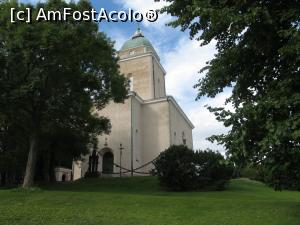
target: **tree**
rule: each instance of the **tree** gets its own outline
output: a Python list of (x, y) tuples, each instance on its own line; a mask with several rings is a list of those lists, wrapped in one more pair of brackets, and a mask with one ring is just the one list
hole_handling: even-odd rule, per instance
[(35, 6), (6, 1), (0, 4), (0, 113), (6, 116), (9, 121), (13, 121), (24, 129), (29, 141), (28, 157), (23, 187), (26, 188), (32, 186), (33, 182), (37, 156), (42, 146), (42, 137), (46, 134), (52, 133), (57, 129), (67, 129), (76, 132), (92, 129), (92, 124), (98, 125), (93, 128), (93, 135), (109, 131), (110, 125), (108, 119), (92, 114), (96, 110), (102, 109), (110, 100), (121, 102), (126, 98), (128, 81), (119, 73), (116, 54), (111, 41), (102, 33), (98, 32), (98, 25), (91, 21), (77, 22), (70, 18), (66, 21), (48, 22), (43, 21), (39, 22), (34, 20), (31, 24), (19, 22), (12, 24), (10, 20), (10, 7), (20, 10), (30, 6), (34, 18), (40, 8), (44, 8), (45, 11), (52, 10), (61, 10), (67, 7), (77, 11), (92, 10), (89, 1), (83, 1), (67, 3), (60, 0), (50, 0), (45, 3), (39, 3)]
[(218, 51), (216, 55), (201, 72), (207, 72), (205, 76), (194, 86), (199, 90), (198, 99), (203, 96), (214, 97), (228, 87), (232, 87), (232, 96), (226, 100), (234, 106), (234, 112), (227, 111), (223, 108), (209, 108), (226, 127), (231, 127), (229, 133), (210, 137), (209, 140), (224, 144), (227, 150), (227, 154), (234, 160), (244, 164), (240, 159), (256, 164), (263, 165), (269, 171), (271, 184), (276, 188), (288, 186), (300, 186), (299, 182), (300, 176), (300, 78), (299, 70), (300, 66), (300, 36), (299, 29), (300, 9), (298, 0), (282, 1), (271, 0), (267, 1), (231, 1), (187, 0), (183, 1), (175, 0), (168, 0), (171, 4), (162, 10), (178, 18), (169, 24), (175, 27), (179, 26), (184, 30), (189, 30), (191, 38), (195, 38), (200, 41), (202, 45), (206, 45), (213, 40), (217, 41), (216, 47)]
[(27, 150), (26, 146), (28, 145), (28, 140), (21, 127), (19, 127), (15, 124), (6, 120), (5, 116), (0, 114), (0, 170), (1, 180), (0, 185), (12, 185), (19, 181), (22, 176), (22, 172), (24, 169), (26, 158)]

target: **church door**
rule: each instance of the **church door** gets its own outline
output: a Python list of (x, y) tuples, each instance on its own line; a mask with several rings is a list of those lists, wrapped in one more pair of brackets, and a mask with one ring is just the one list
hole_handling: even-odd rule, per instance
[(106, 152), (103, 156), (103, 165), (102, 172), (105, 174), (111, 174), (113, 173), (113, 169), (114, 157), (112, 153), (110, 152)]

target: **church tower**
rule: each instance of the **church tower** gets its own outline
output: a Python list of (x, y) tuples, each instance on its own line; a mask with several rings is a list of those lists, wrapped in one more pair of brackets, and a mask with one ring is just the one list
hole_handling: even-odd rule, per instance
[(165, 82), (165, 77), (166, 73), (160, 63), (160, 59), (155, 50), (150, 42), (142, 33), (139, 28), (132, 37), (131, 39), (124, 43), (124, 44), (119, 52), (120, 62), (119, 60), (120, 70), (122, 74), (129, 78), (130, 82), (131, 91), (135, 92), (144, 100), (158, 99), (166, 97)]
[[(120, 72), (130, 80), (131, 91), (127, 99), (122, 104), (111, 101), (105, 108), (97, 112), (99, 116), (109, 118), (112, 126), (110, 133), (98, 136), (98, 143), (89, 155), (85, 156), (82, 161), (74, 162), (73, 167), (73, 179), (79, 179), (91, 171), (91, 162), (96, 162), (95, 167), (99, 174), (113, 176), (148, 175), (154, 167), (153, 160), (163, 151), (172, 145), (178, 145), (183, 144), (193, 149), (192, 130), (194, 126), (172, 96), (166, 96), (165, 81), (165, 77), (166, 73), (160, 62), (160, 58), (150, 42), (143, 34), (139, 28), (130, 39), (126, 41), (118, 53), (119, 59)], [(97, 160), (91, 160), (92, 157)]]

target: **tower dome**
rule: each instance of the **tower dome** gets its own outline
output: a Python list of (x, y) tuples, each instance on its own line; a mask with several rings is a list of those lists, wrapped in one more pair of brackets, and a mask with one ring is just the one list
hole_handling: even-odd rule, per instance
[(152, 44), (150, 42), (142, 33), (140, 28), (137, 29), (137, 30), (132, 37), (132, 38), (124, 43), (120, 51), (125, 51), (129, 49), (136, 48), (142, 46), (151, 47), (153, 48)]

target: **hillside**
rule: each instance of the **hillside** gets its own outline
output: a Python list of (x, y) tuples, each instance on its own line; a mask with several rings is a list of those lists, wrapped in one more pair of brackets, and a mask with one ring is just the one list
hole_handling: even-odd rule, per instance
[(151, 177), (136, 177), (134, 178), (106, 178), (81, 180), (75, 183), (61, 184), (38, 188), (28, 191), (20, 189), (0, 190), (0, 225), (35, 225), (46, 224), (61, 225), (65, 224), (76, 225), (94, 225), (98, 224), (121, 225), (155, 225), (164, 224), (171, 225), (175, 224), (184, 225), (300, 225), (300, 193), (287, 191), (276, 192), (260, 183), (244, 179), (231, 181), (228, 191), (218, 192), (204, 192), (182, 193), (166, 192), (160, 189), (155, 178)]

